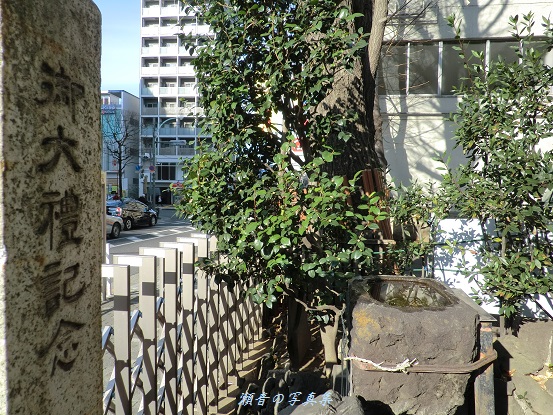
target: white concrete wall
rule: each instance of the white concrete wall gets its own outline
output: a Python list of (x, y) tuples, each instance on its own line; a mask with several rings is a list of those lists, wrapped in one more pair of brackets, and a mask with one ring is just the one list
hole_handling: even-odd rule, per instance
[[(380, 99), (381, 112), (383, 116), (383, 131), (385, 152), (389, 167), (389, 179), (394, 182), (408, 184), (414, 181), (440, 181), (443, 172), (436, 169), (441, 166), (433, 159), (447, 152), (451, 157), (451, 165), (455, 166), (464, 161), (461, 150), (453, 151), (454, 143), (453, 137), (454, 125), (446, 119), (455, 111), (459, 98), (453, 96), (423, 95), (412, 94), (405, 96), (385, 96)], [(447, 16), (454, 13), (462, 19), (461, 31), (464, 38), (476, 40), (511, 39), (509, 21), (509, 16), (526, 14), (531, 10), (535, 15), (535, 32), (540, 35), (542, 28), (542, 16), (553, 16), (553, 3), (546, 1), (513, 1), (479, 0), (467, 1), (439, 0), (432, 5), (419, 17), (416, 24), (406, 25), (411, 19), (392, 19), (387, 30), (387, 40), (392, 43), (400, 41), (432, 40), (437, 41), (454, 39), (454, 32), (447, 24)], [(407, 12), (414, 14), (421, 10), (422, 1), (412, 1)], [(543, 142), (542, 149), (553, 149), (553, 138)]]
[[(536, 24), (535, 29), (537, 34), (543, 33), (541, 27), (542, 17), (552, 16), (553, 5), (550, 1), (544, 0), (539, 1), (479, 0), (414, 0), (406, 2), (410, 6), (404, 11), (410, 15), (403, 19), (393, 18), (388, 26), (386, 36), (387, 40), (408, 39), (428, 39), (437, 40), (454, 38), (454, 31), (447, 24), (447, 17), (454, 14), (462, 20), (461, 28), (463, 37), (476, 39), (487, 38), (510, 37), (509, 17), (516, 15), (522, 16), (530, 11), (534, 12)], [(417, 20), (417, 24), (411, 24), (415, 15), (421, 12), (425, 6), (425, 10)]]
[[(440, 222), (435, 233), (435, 240), (437, 244), (434, 250), (434, 264), (433, 269), (435, 278), (452, 287), (461, 289), (471, 297), (475, 292), (480, 293), (479, 284), (483, 282), (482, 276), (475, 273), (472, 282), (466, 273), (479, 263), (480, 257), (478, 253), (482, 247), (483, 235), (479, 222), (471, 219), (445, 219)], [(536, 303), (540, 305), (553, 317), (553, 303), (549, 297), (535, 294), (522, 308), (522, 315), (533, 318), (548, 317)], [(486, 311), (492, 314), (499, 314), (499, 305), (497, 301), (481, 304)], [(492, 221), (486, 225), (486, 233), (493, 232), (494, 225)]]

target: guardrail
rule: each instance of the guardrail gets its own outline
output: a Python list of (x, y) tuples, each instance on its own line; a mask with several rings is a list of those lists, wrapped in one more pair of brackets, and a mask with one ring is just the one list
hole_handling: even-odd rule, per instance
[[(245, 289), (236, 284), (232, 289), (223, 282), (218, 283), (195, 266), (205, 257), (217, 255), (209, 250), (214, 241), (201, 236), (197, 238), (179, 238), (173, 243), (161, 243), (159, 248), (140, 248), (140, 255), (113, 255), (113, 264), (102, 265), (102, 278), (113, 283), (104, 286), (112, 289), (113, 301), (113, 325), (104, 327), (102, 341), (105, 365), (113, 359), (113, 371), (105, 387), (103, 402), (103, 413), (129, 414), (133, 413), (156, 414), (204, 414), (218, 413), (220, 401), (228, 395), (229, 385), (237, 382), (237, 375), (247, 356), (249, 345), (261, 335), (261, 307), (244, 296)], [(138, 290), (138, 305), (133, 305), (131, 296), (133, 287)], [(138, 274), (130, 273), (137, 268)]]

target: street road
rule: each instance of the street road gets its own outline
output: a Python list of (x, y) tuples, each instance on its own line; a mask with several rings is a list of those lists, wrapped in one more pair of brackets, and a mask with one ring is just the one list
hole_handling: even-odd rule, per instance
[(139, 254), (139, 247), (158, 247), (160, 242), (168, 241), (169, 242), (175, 242), (177, 237), (184, 237), (189, 236), (194, 229), (190, 226), (190, 222), (177, 216), (175, 210), (171, 208), (161, 208), (158, 223), (152, 227), (147, 226), (141, 227), (137, 227), (127, 231), (122, 231), (120, 237), (116, 239), (106, 239), (109, 246), (109, 254)]

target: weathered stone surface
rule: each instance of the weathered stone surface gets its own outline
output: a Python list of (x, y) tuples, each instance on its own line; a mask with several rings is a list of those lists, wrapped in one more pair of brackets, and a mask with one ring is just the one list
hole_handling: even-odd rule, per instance
[(0, 166), (0, 238), (2, 247), (0, 257), (0, 414), (101, 414), (102, 371), (100, 301), (100, 277), (103, 212), (100, 173), (101, 138), (100, 125), (100, 67), (101, 15), (91, 0), (0, 0)]
[[(420, 365), (467, 365), (476, 359), (478, 316), (474, 310), (457, 300), (453, 295), (446, 296), (450, 304), (446, 306), (428, 307), (398, 307), (374, 300), (373, 290), (371, 295), (364, 293), (358, 297), (353, 309), (352, 320), (350, 355), (366, 359), (385, 366), (394, 366), (408, 359), (416, 359)], [(394, 413), (425, 415), (452, 414), (464, 403), (464, 395), (470, 375), (425, 373), (395, 373), (367, 371), (361, 369), (357, 362), (353, 360), (352, 367), (353, 394), (361, 396), (367, 401), (378, 401), (390, 406)]]

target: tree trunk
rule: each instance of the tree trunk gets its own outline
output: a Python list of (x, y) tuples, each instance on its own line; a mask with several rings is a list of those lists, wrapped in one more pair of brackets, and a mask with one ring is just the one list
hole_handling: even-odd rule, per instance
[(338, 363), (336, 343), (337, 336), (338, 330), (338, 325), (340, 316), (336, 314), (333, 324), (320, 325), (320, 331), (321, 339), (323, 346), (325, 361), (325, 374), (328, 378), (332, 371), (332, 366)]
[(351, 179), (358, 171), (370, 168), (376, 168), (385, 169), (387, 163), (384, 154), (382, 138), (382, 123), (376, 87), (376, 72), (378, 67), (387, 13), (387, 0), (373, 0), (373, 3), (359, 0), (345, 0), (344, 4), (351, 6), (354, 13), (362, 13), (363, 17), (355, 20), (351, 28), (352, 32), (361, 27), (365, 33), (371, 33), (367, 48), (356, 61), (352, 71), (341, 70), (335, 77), (333, 89), (329, 96), (317, 107), (317, 112), (324, 114), (330, 112), (339, 114), (354, 111), (358, 116), (357, 121), (349, 124), (348, 129), (352, 136), (346, 143), (336, 137), (330, 137), (328, 142), (330, 146), (340, 153), (328, 167), (328, 172), (334, 175), (346, 176)]

